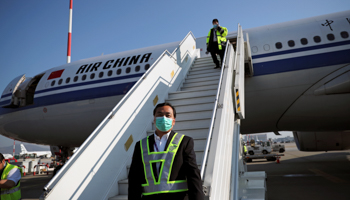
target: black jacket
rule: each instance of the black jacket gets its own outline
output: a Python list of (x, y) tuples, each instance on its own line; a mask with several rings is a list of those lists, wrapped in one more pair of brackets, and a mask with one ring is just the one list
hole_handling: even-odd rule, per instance
[[(167, 194), (162, 194), (150, 195), (142, 196), (142, 188), (141, 184), (145, 184), (146, 183), (143, 166), (141, 155), (140, 145), (140, 141), (136, 143), (133, 156), (128, 178), (129, 179), (128, 198), (130, 200), (145, 200), (150, 199), (155, 200), (159, 199), (166, 200), (181, 200), (185, 199), (194, 200), (204, 200), (204, 195), (202, 189), (202, 183), (199, 170), (196, 162), (196, 158), (194, 150), (194, 142), (192, 138), (185, 135), (176, 154), (174, 161), (170, 177), (170, 180), (187, 180), (188, 186), (188, 192), (171, 193)], [(174, 131), (171, 131), (165, 147), (166, 149), (175, 133)], [(154, 143), (154, 135), (149, 136), (149, 146), (153, 147)], [(155, 151), (151, 147), (149, 151)], [(155, 177), (156, 179), (159, 177)]]

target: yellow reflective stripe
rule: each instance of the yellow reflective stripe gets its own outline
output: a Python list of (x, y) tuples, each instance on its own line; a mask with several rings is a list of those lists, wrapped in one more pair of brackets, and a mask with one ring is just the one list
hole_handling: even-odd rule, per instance
[[(149, 186), (149, 183), (147, 179), (147, 174), (146, 176), (147, 172), (146, 174), (146, 168), (143, 155), (142, 140), (140, 140), (141, 155), (142, 159), (143, 166), (144, 170), (144, 174), (146, 182), (146, 184), (142, 184), (143, 188), (145, 186)], [(147, 139), (148, 142), (148, 139), (149, 135), (146, 139)]]
[[(173, 156), (172, 159), (169, 170), (169, 173), (167, 181), (168, 185), (170, 183), (176, 183), (176, 181), (170, 181), (170, 173), (171, 175), (173, 165), (174, 159), (178, 150), (179, 146), (181, 143), (184, 136), (183, 134), (179, 140), (178, 145), (177, 143), (177, 148), (176, 148)], [(168, 147), (168, 151), (169, 149), (169, 148), (171, 145), (173, 140), (177, 134), (177, 132), (173, 137), (171, 142), (170, 143)]]
[[(154, 182), (155, 185), (159, 185), (160, 183), (161, 178), (164, 166), (165, 160), (166, 159), (160, 159), (158, 160), (154, 160), (150, 161), (150, 166), (152, 175)], [(160, 167), (161, 167), (161, 170), (159, 174), (158, 181), (156, 179), (154, 175), (153, 169), (153, 165), (151, 164), (156, 163), (158, 162), (161, 162), (162, 163)]]
[(181, 189), (179, 190), (175, 190), (161, 191), (146, 193), (141, 193), (144, 195), (150, 195), (164, 193), (171, 193), (184, 192), (189, 190), (187, 189)]

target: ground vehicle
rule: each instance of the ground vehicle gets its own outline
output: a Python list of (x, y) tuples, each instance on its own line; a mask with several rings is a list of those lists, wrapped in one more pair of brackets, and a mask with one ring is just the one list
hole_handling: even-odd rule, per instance
[(247, 152), (250, 156), (251, 155), (268, 154), (272, 152), (271, 143), (269, 142), (260, 142), (261, 145), (257, 145), (255, 144), (247, 147)]
[(274, 152), (278, 152), (281, 153), (285, 152), (285, 146), (280, 144), (275, 144), (271, 146), (273, 147), (272, 148)]

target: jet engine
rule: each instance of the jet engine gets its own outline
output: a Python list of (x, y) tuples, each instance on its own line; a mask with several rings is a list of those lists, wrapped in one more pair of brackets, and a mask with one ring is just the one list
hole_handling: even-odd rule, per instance
[(342, 150), (346, 150), (350, 149), (350, 132), (304, 132), (294, 131), (293, 133), (295, 141), (297, 146), (300, 151), (329, 151)]

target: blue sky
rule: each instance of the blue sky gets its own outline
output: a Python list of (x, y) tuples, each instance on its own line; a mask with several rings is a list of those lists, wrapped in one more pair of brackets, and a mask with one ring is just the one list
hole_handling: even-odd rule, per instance
[[(235, 31), (239, 22), (243, 28), (249, 28), (337, 12), (350, 9), (350, 0), (296, 0), (292, 1), (280, 0), (248, 0), (244, 1), (226, 0), (219, 1), (199, 0), (179, 0), (175, 1), (157, 0), (138, 0), (134, 1), (108, 0), (99, 1), (95, 0), (74, 0), (73, 6), (72, 57), (72, 61), (96, 56), (113, 53), (182, 40), (185, 35), (191, 30), (196, 37), (205, 36), (211, 26), (212, 18), (218, 18), (221, 25), (227, 27), (229, 31)], [(1, 0), (0, 6), (0, 94), (12, 79), (22, 74), (31, 77), (50, 68), (58, 66), (66, 63), (69, 9), (69, 0), (50, 1), (46, 0)]]

